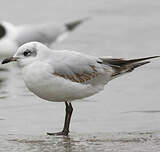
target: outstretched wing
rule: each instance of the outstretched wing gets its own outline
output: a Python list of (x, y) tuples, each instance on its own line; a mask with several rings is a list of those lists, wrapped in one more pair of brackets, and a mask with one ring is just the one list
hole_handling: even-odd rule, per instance
[(64, 26), (56, 24), (43, 24), (39, 25), (25, 25), (17, 27), (18, 34), (17, 35), (15, 39), (19, 46), (20, 45), (21, 45), (28, 42), (33, 41), (37, 41), (47, 45), (49, 45), (57, 40), (58, 37), (65, 32), (65, 30)]
[(27, 25), (17, 26), (17, 33), (18, 31), (16, 38), (16, 42), (17, 42), (19, 46), (25, 43), (33, 41), (37, 41), (42, 43), (48, 45), (48, 46), (55, 42), (60, 41), (66, 36), (68, 32), (70, 32), (74, 30), (85, 21), (88, 19), (81, 19), (71, 22), (67, 23), (63, 25), (51, 23), (46, 24), (32, 25)]

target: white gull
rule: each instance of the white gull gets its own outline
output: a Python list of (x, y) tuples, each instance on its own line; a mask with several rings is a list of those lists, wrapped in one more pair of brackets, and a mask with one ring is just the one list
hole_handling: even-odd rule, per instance
[(81, 99), (95, 94), (103, 90), (105, 85), (114, 78), (118, 77), (123, 74), (128, 73), (132, 71), (136, 68), (150, 62), (149, 59), (156, 58), (160, 56), (154, 56), (145, 58), (133, 59), (122, 59), (107, 57), (96, 57), (73, 51), (61, 50), (52, 50), (42, 44), (38, 42), (31, 42), (23, 45), (19, 48), (14, 56), (3, 60), (2, 64), (4, 64), (13, 61), (17, 61), (21, 68), (24, 81), (29, 90), (41, 98), (48, 101), (57, 102), (65, 102), (66, 108), (66, 113), (64, 127), (62, 131), (57, 133), (48, 133), (48, 135), (68, 135), (70, 122), (71, 117), (73, 109), (71, 102), (77, 99)]

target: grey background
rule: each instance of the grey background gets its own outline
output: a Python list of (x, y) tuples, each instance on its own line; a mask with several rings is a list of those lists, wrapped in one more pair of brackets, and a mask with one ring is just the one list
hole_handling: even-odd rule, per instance
[[(63, 125), (64, 117), (64, 107), (63, 103), (51, 103), (38, 98), (28, 91), (24, 85), (19, 69), (14, 67), (13, 65), (9, 65), (10, 71), (0, 73), (0, 143), (0, 151), (66, 151), (155, 151), (159, 151), (160, 136), (160, 82), (159, 73), (160, 63), (159, 59), (155, 59), (152, 63), (138, 69), (131, 73), (116, 79), (111, 82), (106, 86), (104, 91), (92, 97), (78, 101), (73, 103), (74, 111), (71, 126), (71, 132), (69, 137), (50, 137), (45, 135), (47, 131), (59, 131)], [(91, 17), (92, 19), (82, 25), (60, 44), (56, 45), (56, 49), (70, 49), (97, 56), (109, 56), (130, 58), (154, 55), (160, 55), (160, 1), (152, 0), (72, 0), (13, 0), (1, 0), (0, 11), (0, 20), (5, 20), (16, 24), (33, 23), (56, 22), (63, 23), (85, 17)]]

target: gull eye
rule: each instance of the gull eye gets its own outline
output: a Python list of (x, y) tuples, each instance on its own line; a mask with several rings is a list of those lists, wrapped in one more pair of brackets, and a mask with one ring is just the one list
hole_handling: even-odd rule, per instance
[(25, 50), (23, 54), (23, 55), (27, 57), (28, 56), (30, 56), (31, 52), (30, 50)]

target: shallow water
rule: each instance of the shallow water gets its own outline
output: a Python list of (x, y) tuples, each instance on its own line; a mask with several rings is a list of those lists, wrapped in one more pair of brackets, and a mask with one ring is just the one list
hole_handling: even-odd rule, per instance
[[(31, 93), (25, 87), (18, 68), (12, 64), (3, 66), (9, 70), (0, 71), (0, 151), (14, 151), (18, 152), (25, 151), (29, 152), (36, 151), (84, 151), (110, 151), (115, 152), (119, 151), (142, 152), (159, 151), (160, 137), (160, 84), (159, 73), (160, 62), (157, 58), (151, 63), (111, 82), (106, 87), (104, 91), (92, 97), (82, 100), (73, 103), (74, 111), (71, 126), (71, 132), (69, 137), (48, 137), (45, 132), (59, 131), (63, 125), (64, 117), (64, 104), (47, 102), (35, 96)], [(13, 3), (8, 0), (3, 0), (0, 6), (1, 12), (0, 19), (4, 20), (8, 20), (17, 24), (24, 23), (36, 23), (57, 21), (61, 23), (88, 16), (93, 18), (85, 23), (74, 32), (62, 43), (55, 46), (59, 49), (70, 49), (79, 51), (93, 55), (103, 56), (128, 57), (140, 57), (160, 54), (160, 23), (159, 19), (160, 7), (160, 2), (153, 0), (136, 0), (132, 1), (122, 0), (117, 0), (113, 1), (109, 0), (80, 0), (82, 1), (74, 0), (34, 1), (15, 0)]]

